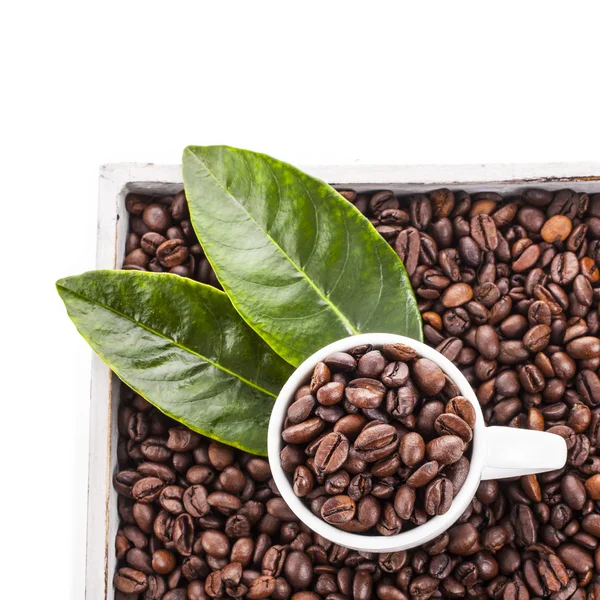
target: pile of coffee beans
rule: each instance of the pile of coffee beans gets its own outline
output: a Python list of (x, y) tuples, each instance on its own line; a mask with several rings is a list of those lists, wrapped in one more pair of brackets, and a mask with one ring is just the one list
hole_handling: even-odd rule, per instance
[(476, 417), (475, 409), (436, 363), (418, 355), (412, 347), (397, 343), (375, 348), (369, 345), (355, 347), (345, 352), (335, 352), (316, 364), (309, 382), (298, 389), (288, 410), (282, 437), (285, 444), (281, 454), (282, 467), (293, 476), (293, 491), (299, 497), (306, 498), (311, 511), (333, 526), (355, 533), (370, 533), (388, 536), (424, 523), (432, 516), (445, 514), (467, 478), (470, 465), (468, 458)]
[[(341, 192), (363, 213), (404, 260), (418, 298), (427, 342), (457, 364), (478, 393), (486, 423), (551, 431), (564, 437), (569, 451), (567, 465), (558, 471), (510, 480), (482, 482), (473, 501), (452, 528), (418, 549), (384, 554), (360, 553), (334, 545), (300, 524), (279, 497), (264, 460), (195, 436), (190, 449), (178, 438), (189, 431), (166, 418), (125, 387), (121, 396), (118, 454), (120, 469), (115, 475), (121, 523), (116, 542), (119, 561), (115, 582), (117, 599), (191, 600), (234, 597), (306, 600), (426, 600), (430, 598), (600, 600), (600, 320), (598, 312), (600, 293), (600, 193), (590, 197), (570, 190), (550, 191), (529, 189), (518, 195), (505, 198), (494, 192), (470, 193), (442, 189), (400, 198), (388, 190), (371, 193)], [(185, 216), (172, 212), (174, 200), (136, 196), (137, 204), (128, 199), (131, 220), (129, 255), (150, 229), (142, 217), (148, 204), (160, 204), (184, 234), (183, 240), (195, 262), (189, 273), (201, 281), (217, 283), (207, 266), (201, 276), (198, 265), (205, 260)], [(128, 268), (149, 268), (154, 256), (145, 252), (139, 266), (130, 258)], [(134, 484), (149, 477), (153, 479), (138, 486), (133, 496)], [(230, 504), (234, 495), (242, 505)]]
[(122, 268), (128, 270), (159, 272), (168, 272), (187, 277), (220, 288), (218, 281), (198, 241), (190, 221), (187, 201), (183, 191), (173, 196), (154, 197), (130, 193), (126, 199), (126, 209), (129, 214), (129, 231), (126, 242), (125, 256)]

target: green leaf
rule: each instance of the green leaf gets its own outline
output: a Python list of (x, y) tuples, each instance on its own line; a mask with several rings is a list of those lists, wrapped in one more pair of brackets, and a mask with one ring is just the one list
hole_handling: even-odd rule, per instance
[(328, 185), (283, 162), (262, 154), (223, 146), (201, 147), (190, 146), (183, 152), (183, 177), (193, 225), (220, 282), (241, 315), (272, 348), (289, 362), (296, 366), (322, 346), (352, 334), (370, 332), (396, 333), (422, 340), (422, 322), (412, 287), (401, 260), (363, 215)]
[(275, 397), (293, 369), (271, 350), (246, 324), (234, 309), (225, 294), (213, 288), (176, 275), (120, 271), (95, 271), (59, 280), (56, 286), (76, 327), (89, 344), (121, 379), (164, 413), (206, 436), (253, 453), (266, 455), (268, 422)]

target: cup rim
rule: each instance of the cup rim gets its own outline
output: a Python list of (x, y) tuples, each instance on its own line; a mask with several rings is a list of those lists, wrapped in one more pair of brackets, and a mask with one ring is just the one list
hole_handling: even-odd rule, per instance
[[(325, 346), (306, 359), (291, 375), (277, 397), (270, 418), (268, 430), (268, 458), (274, 480), (281, 495), (295, 515), (308, 527), (323, 537), (341, 546), (360, 551), (379, 552), (390, 552), (408, 549), (424, 544), (446, 531), (464, 512), (477, 491), (484, 465), (485, 425), (481, 408), (473, 389), (459, 369), (441, 353), (423, 343), (401, 335), (385, 333), (366, 333), (343, 338)], [(454, 381), (463, 396), (470, 401), (476, 411), (476, 422), (473, 434), (472, 449), (469, 474), (447, 513), (433, 517), (424, 524), (392, 536), (368, 535), (346, 532), (331, 525), (312, 513), (303, 500), (295, 495), (288, 475), (281, 467), (280, 455), (283, 445), (281, 434), (288, 407), (292, 401), (298, 388), (308, 380), (316, 364), (333, 352), (346, 351), (361, 344), (370, 344), (376, 347), (389, 343), (402, 343), (415, 349), (419, 356), (432, 360)]]

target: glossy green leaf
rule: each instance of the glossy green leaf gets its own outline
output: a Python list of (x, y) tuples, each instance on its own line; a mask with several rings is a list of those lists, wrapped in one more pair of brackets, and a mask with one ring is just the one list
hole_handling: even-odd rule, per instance
[(163, 412), (198, 432), (217, 440), (253, 453), (266, 455), (268, 422), (275, 397), (293, 369), (271, 350), (239, 316), (224, 293), (213, 288), (175, 275), (120, 271), (96, 271), (59, 280), (57, 288), (76, 327), (89, 344), (122, 380)]
[(422, 340), (422, 322), (412, 287), (401, 260), (363, 215), (328, 185), (283, 162), (262, 154), (223, 146), (186, 148), (183, 155), (183, 176), (194, 228), (223, 287), (242, 316), (267, 343), (291, 364), (297, 365), (321, 347), (333, 341), (355, 333), (384, 332), (401, 334)]

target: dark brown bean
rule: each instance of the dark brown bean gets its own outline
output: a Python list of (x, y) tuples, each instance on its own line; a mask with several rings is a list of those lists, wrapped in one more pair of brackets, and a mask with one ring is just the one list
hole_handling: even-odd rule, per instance
[(439, 468), (439, 463), (436, 461), (431, 461), (425, 463), (415, 470), (407, 480), (407, 484), (414, 488), (422, 487), (427, 484), (438, 474)]
[(296, 444), (305, 443), (314, 439), (322, 432), (325, 426), (325, 422), (318, 418), (312, 418), (287, 428), (282, 432), (282, 436), (285, 441), (292, 444)]
[(472, 440), (473, 434), (471, 427), (460, 417), (454, 414), (449, 413), (445, 413), (438, 416), (435, 422), (436, 431), (442, 436), (447, 435), (451, 435), (458, 436), (464, 443), (468, 443)]
[(346, 399), (353, 405), (359, 408), (375, 408), (380, 405), (384, 397), (386, 390), (384, 385), (376, 379), (364, 378), (357, 378), (350, 382), (346, 388), (345, 393)]
[(445, 408), (445, 412), (459, 416), (463, 420), (472, 428), (475, 428), (476, 418), (476, 413), (470, 401), (462, 396), (457, 396), (448, 401)]
[(331, 432), (323, 437), (319, 445), (314, 458), (314, 466), (317, 471), (324, 474), (332, 473), (338, 470), (345, 462), (348, 456), (349, 448), (349, 441), (342, 433)]
[(451, 481), (445, 478), (437, 478), (428, 484), (425, 490), (424, 501), (424, 508), (428, 515), (443, 515), (448, 511), (451, 505), (453, 497), (453, 487)]
[(444, 435), (427, 443), (426, 448), (426, 452), (427, 458), (431, 461), (435, 461), (443, 465), (448, 465), (453, 463), (460, 459), (464, 451), (464, 444), (460, 437), (453, 435)]
[(424, 358), (419, 358), (414, 362), (413, 369), (413, 374), (416, 383), (423, 392), (428, 395), (434, 395), (440, 392), (444, 388), (446, 381), (444, 374), (440, 367), (431, 360)]

